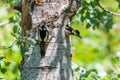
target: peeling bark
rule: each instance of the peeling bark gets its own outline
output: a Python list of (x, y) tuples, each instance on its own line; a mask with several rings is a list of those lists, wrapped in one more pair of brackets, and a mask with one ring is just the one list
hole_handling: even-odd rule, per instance
[(34, 30), (32, 34), (31, 32), (31, 38), (36, 39), (38, 39), (38, 34), (36, 26), (38, 26), (39, 23), (44, 20), (45, 21), (49, 31), (49, 39), (53, 36), (54, 36), (50, 41), (47, 47), (46, 52), (45, 58), (41, 58), (39, 45), (31, 45), (31, 46), (28, 51), (28, 52), (24, 53), (26, 54), (22, 57), (25, 59), (21, 62), (20, 68), (21, 76), (21, 80), (73, 80), (73, 76), (71, 66), (71, 49), (70, 40), (69, 36), (66, 36), (65, 33), (65, 27), (67, 24), (70, 25), (71, 18), (73, 17), (80, 6), (80, 0), (35, 0), (37, 1), (31, 0), (22, 0), (22, 29), (24, 33), (27, 30)]

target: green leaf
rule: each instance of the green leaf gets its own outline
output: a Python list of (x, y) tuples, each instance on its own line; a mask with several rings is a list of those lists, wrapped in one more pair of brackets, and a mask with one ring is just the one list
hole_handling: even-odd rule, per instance
[(85, 7), (81, 7), (80, 11), (79, 9), (79, 14), (84, 14), (85, 12)]
[(2, 56), (0, 57), (0, 61), (4, 59), (6, 57)]
[(120, 0), (115, 0), (118, 2), (118, 6), (120, 9)]
[(86, 27), (87, 29), (91, 27), (91, 24), (89, 23), (87, 23)]
[(2, 68), (1, 71), (2, 73), (6, 73), (7, 70), (4, 68)]
[(118, 61), (119, 63), (119, 57), (114, 57), (116, 58), (112, 58), (111, 61), (113, 65), (117, 64)]
[(96, 73), (97, 75), (98, 73), (96, 69), (95, 69), (91, 69), (91, 71)]
[(9, 66), (11, 62), (5, 62), (5, 65), (8, 66)]
[(104, 30), (107, 32), (109, 32), (109, 29), (111, 29), (113, 25), (113, 22), (111, 21), (107, 21), (105, 25)]
[(18, 25), (15, 24), (13, 28), (13, 33), (16, 33), (18, 30)]
[(78, 66), (75, 70), (75, 71), (79, 71), (80, 69)]
[(10, 22), (13, 23), (14, 21), (13, 17), (9, 18)]
[(25, 53), (26, 52), (28, 51), (28, 48), (22, 48), (21, 51), (22, 57)]
[(86, 18), (82, 15), (81, 16), (81, 21), (84, 22)]
[(6, 80), (4, 78), (0, 78), (0, 80)]
[(120, 78), (120, 74), (118, 74), (118, 78)]

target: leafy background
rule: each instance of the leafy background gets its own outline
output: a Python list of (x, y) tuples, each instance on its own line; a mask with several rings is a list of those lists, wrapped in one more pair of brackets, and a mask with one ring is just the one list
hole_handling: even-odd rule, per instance
[[(96, 1), (97, 0), (83, 0), (83, 4), (76, 14), (71, 22), (71, 26), (76, 29), (78, 29), (81, 33), (82, 39), (79, 39), (79, 38), (75, 36), (71, 36), (72, 38), (72, 54), (73, 64), (72, 66), (74, 71), (75, 79), (76, 80), (119, 80), (120, 78), (120, 30), (119, 32), (120, 26), (120, 20), (119, 15), (114, 15), (107, 11), (105, 11), (99, 7)], [(21, 30), (20, 22), (20, 18), (21, 14), (17, 11), (13, 10), (12, 7), (19, 1), (17, 0), (0, 0), (0, 79), (19, 80), (20, 78), (20, 73), (18, 69), (21, 59), (22, 58), (20, 54), (19, 46), (18, 46), (14, 44), (18, 44), (18, 39), (16, 43), (16, 39), (19, 35)], [(105, 0), (100, 0), (100, 4), (107, 10), (118, 13), (120, 12), (119, 8), (120, 4), (120, 0), (109, 0), (111, 1)]]

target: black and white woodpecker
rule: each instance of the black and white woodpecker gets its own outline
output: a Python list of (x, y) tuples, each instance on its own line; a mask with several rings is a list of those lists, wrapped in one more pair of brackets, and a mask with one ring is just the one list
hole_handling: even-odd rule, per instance
[(69, 35), (74, 35), (80, 37), (78, 38), (82, 38), (79, 31), (74, 29), (68, 25), (66, 25), (65, 29)]
[(49, 36), (49, 32), (47, 28), (46, 23), (45, 21), (42, 21), (39, 26), (38, 29), (39, 34), (39, 38), (38, 39), (40, 44), (39, 45), (41, 50), (40, 54), (41, 52), (41, 57), (44, 57), (45, 55), (46, 48), (46, 44), (48, 40)]

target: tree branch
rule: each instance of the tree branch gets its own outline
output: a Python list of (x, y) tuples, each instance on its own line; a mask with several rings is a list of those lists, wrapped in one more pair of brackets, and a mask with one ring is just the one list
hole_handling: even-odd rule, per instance
[(22, 12), (22, 0), (20, 0), (14, 7), (13, 5), (13, 9), (17, 10), (21, 12)]
[(96, 0), (97, 3), (100, 8), (104, 11), (114, 15), (120, 16), (120, 13), (113, 12), (105, 9), (99, 2), (99, 0)]
[(9, 23), (9, 20), (5, 21), (1, 23), (0, 22), (0, 27), (5, 25)]

